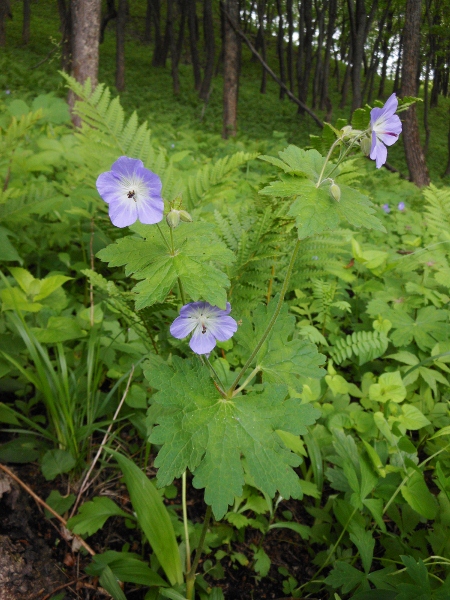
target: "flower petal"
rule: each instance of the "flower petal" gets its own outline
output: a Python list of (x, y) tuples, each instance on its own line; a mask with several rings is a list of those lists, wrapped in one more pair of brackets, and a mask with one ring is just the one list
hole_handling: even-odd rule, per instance
[(397, 109), (398, 105), (398, 100), (395, 93), (393, 93), (388, 99), (384, 105), (382, 109), (384, 115), (388, 116), (389, 115), (394, 115)]
[(131, 225), (137, 220), (138, 216), (137, 207), (135, 202), (126, 198), (121, 198), (117, 200), (115, 199), (110, 202), (109, 209), (109, 215), (112, 222), (116, 227), (122, 228)]
[(201, 354), (206, 354), (212, 351), (216, 344), (216, 340), (213, 334), (207, 330), (204, 334), (201, 327), (197, 327), (193, 334), (189, 344), (194, 353)]
[[(373, 133), (372, 138), (372, 149), (370, 155), (371, 160), (376, 160), (376, 167), (379, 168), (386, 162), (387, 158), (387, 149), (385, 145), (379, 140), (375, 133)], [(375, 136), (375, 146), (373, 143)]]
[(208, 323), (208, 329), (214, 336), (218, 341), (226, 341), (232, 337), (237, 330), (237, 322), (232, 317), (228, 316), (221, 316), (215, 319), (211, 319)]
[(148, 199), (140, 200), (137, 204), (137, 211), (138, 217), (140, 222), (144, 224), (154, 224), (158, 223), (163, 219), (164, 203), (161, 198), (152, 198)]
[(109, 204), (110, 202), (119, 201), (123, 198), (123, 193), (118, 178), (111, 172), (106, 172), (101, 174), (100, 174), (96, 181), (96, 185), (98, 192), (104, 201)]
[(122, 156), (114, 162), (111, 168), (111, 171), (118, 176), (129, 178), (131, 178), (136, 171), (140, 169), (145, 169), (142, 160), (130, 158), (126, 156)]
[(173, 322), (170, 327), (170, 332), (172, 336), (178, 339), (182, 339), (188, 336), (198, 324), (194, 318), (187, 318), (182, 316), (178, 316)]

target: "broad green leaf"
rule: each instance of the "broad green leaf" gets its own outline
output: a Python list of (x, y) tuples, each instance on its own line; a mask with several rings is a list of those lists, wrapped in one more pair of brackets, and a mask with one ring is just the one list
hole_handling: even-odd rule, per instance
[(335, 564), (334, 568), (324, 581), (335, 589), (342, 588), (342, 592), (345, 594), (349, 592), (357, 586), (366, 581), (366, 574), (346, 563), (338, 560)]
[(122, 590), (115, 576), (108, 565), (104, 565), (99, 580), (100, 585), (111, 595), (114, 600), (127, 600), (125, 595)]
[(399, 422), (408, 430), (418, 430), (431, 424), (430, 422), (423, 414), (418, 408), (409, 404), (402, 405), (402, 410), (403, 414), (397, 417)]
[(138, 521), (171, 585), (183, 583), (183, 576), (178, 546), (170, 516), (159, 494), (153, 484), (134, 462), (117, 452), (107, 449), (117, 461), (123, 473), (133, 508), (136, 513)]
[(53, 480), (57, 475), (71, 471), (75, 467), (76, 461), (72, 454), (66, 450), (58, 449), (54, 449), (46, 452), (42, 459), (41, 466), (42, 473), (47, 480)]
[(369, 395), (370, 399), (384, 404), (389, 401), (400, 403), (406, 398), (406, 389), (403, 384), (401, 375), (399, 371), (384, 373), (379, 377), (377, 384), (372, 384), (369, 389)]
[(15, 261), (23, 264), (22, 258), (21, 258), (16, 249), (11, 243), (8, 238), (14, 234), (4, 227), (0, 227), (0, 260), (6, 262)]
[(432, 306), (428, 306), (418, 310), (415, 320), (408, 314), (402, 311), (390, 309), (383, 316), (387, 317), (392, 323), (394, 331), (390, 334), (391, 339), (395, 346), (407, 346), (414, 340), (421, 350), (427, 350), (433, 347), (437, 341), (445, 341), (449, 335), (449, 327), (447, 323), (448, 317), (448, 311), (443, 310), (439, 310)]
[(173, 230), (175, 252), (170, 252), (157, 227), (137, 224), (131, 228), (139, 235), (129, 236), (121, 239), (100, 251), (97, 255), (111, 266), (125, 266), (125, 273), (141, 281), (133, 289), (136, 294), (136, 308), (140, 309), (158, 302), (164, 302), (171, 289), (177, 285), (178, 277), (182, 281), (185, 291), (194, 301), (203, 300), (224, 309), (226, 305), (226, 289), (230, 283), (226, 274), (217, 268), (216, 264), (229, 265), (234, 261), (234, 254), (220, 241), (214, 237), (214, 226), (205, 222), (184, 224)]
[(254, 548), (255, 548), (254, 555), (254, 570), (262, 577), (266, 577), (270, 569), (271, 561), (269, 557), (263, 549), (264, 548), (257, 548), (257, 550), (255, 545)]
[(301, 538), (306, 540), (310, 538), (311, 532), (311, 528), (305, 525), (298, 523), (289, 521), (287, 522), (279, 522), (273, 523), (269, 526), (269, 530), (271, 529), (275, 529), (279, 528), (283, 529), (289, 529), (295, 532), (301, 536)]
[(46, 329), (31, 327), (31, 330), (34, 334), (37, 340), (42, 343), (57, 343), (80, 338), (87, 335), (86, 331), (82, 330), (80, 326), (73, 317), (52, 317), (49, 318)]
[(43, 305), (37, 302), (31, 302), (24, 293), (17, 287), (9, 287), (11, 288), (6, 288), (0, 291), (0, 296), (2, 300), (2, 311), (13, 310), (25, 312), (39, 312), (43, 307)]
[[(62, 496), (58, 490), (52, 490), (46, 500), (47, 504), (60, 515), (63, 515), (66, 511), (70, 509), (76, 499), (74, 494), (70, 494), (66, 497)], [(46, 517), (50, 519), (55, 517), (46, 509), (45, 510)]]
[(372, 531), (365, 531), (362, 529), (358, 529), (356, 532), (350, 533), (350, 539), (357, 547), (361, 557), (361, 559), (365, 573), (368, 574), (370, 570), (372, 564), (374, 547), (375, 547), (375, 540)]
[(151, 434), (150, 441), (162, 446), (155, 463), (158, 468), (158, 482), (160, 486), (168, 485), (188, 468), (194, 474), (193, 485), (198, 488), (205, 488), (205, 502), (211, 505), (217, 519), (221, 519), (236, 496), (242, 496), (244, 481), (244, 458), (246, 471), (260, 490), (272, 497), (278, 490), (283, 497), (300, 497), (302, 493), (298, 478), (292, 468), (300, 464), (301, 459), (285, 447), (276, 432), (280, 429), (297, 435), (307, 433), (307, 425), (314, 423), (320, 413), (309, 404), (302, 405), (297, 397), (286, 399), (287, 387), (283, 385), (265, 384), (262, 390), (228, 400), (220, 396), (209, 375), (207, 368), (193, 362), (174, 357), (172, 367), (158, 361), (153, 364), (149, 362), (144, 374), (152, 387), (161, 390), (152, 397), (154, 404), (149, 410), (149, 417), (153, 414), (158, 425)]
[[(288, 314), (288, 306), (284, 304), (273, 328), (254, 360), (254, 364), (259, 366), (263, 373), (263, 381), (278, 383), (285, 383), (293, 387), (299, 387), (298, 375), (319, 379), (325, 375), (325, 371), (319, 366), (325, 362), (325, 356), (319, 354), (315, 345), (305, 340), (296, 338), (292, 339), (292, 335), (295, 330), (295, 316)], [(253, 312), (252, 321), (246, 319), (236, 334), (234, 339), (245, 348), (246, 352), (251, 353), (255, 344), (255, 339), (259, 339), (266, 328), (276, 308), (277, 296), (267, 305), (259, 304)]]
[(130, 515), (121, 509), (109, 497), (95, 497), (92, 501), (88, 501), (81, 506), (77, 515), (68, 520), (68, 528), (76, 534), (91, 536), (97, 531), (102, 528), (107, 519), (112, 516), (121, 516), (125, 518), (130, 518)]
[(399, 592), (395, 600), (429, 600), (431, 597), (431, 587), (429, 582), (427, 570), (421, 558), (417, 563), (412, 556), (401, 556), (402, 561), (406, 568), (408, 574), (414, 582), (414, 584), (400, 583), (398, 587)]
[(119, 552), (110, 550), (94, 556), (93, 561), (86, 570), (90, 575), (100, 575), (106, 565), (110, 568), (116, 578), (121, 581), (142, 585), (149, 586), (167, 587), (169, 585), (161, 577), (146, 564), (138, 554), (126, 552)]
[(73, 278), (60, 275), (54, 275), (46, 278), (42, 280), (37, 280), (40, 282), (39, 289), (38, 293), (34, 297), (34, 301), (38, 301), (42, 300), (47, 297), (62, 286), (62, 285)]
[(436, 499), (431, 493), (428, 488), (421, 473), (415, 471), (412, 476), (408, 479), (407, 483), (401, 488), (402, 495), (411, 508), (421, 515), (428, 519), (434, 519), (437, 512), (437, 504)]
[[(303, 175), (314, 182), (318, 181), (322, 169), (326, 159), (316, 150), (304, 150), (294, 145), (290, 145), (284, 150), (279, 152), (280, 159), (268, 156), (259, 156), (259, 159), (263, 160), (281, 168), (287, 173), (295, 175)], [(330, 164), (326, 167), (325, 177), (330, 172), (334, 165)]]

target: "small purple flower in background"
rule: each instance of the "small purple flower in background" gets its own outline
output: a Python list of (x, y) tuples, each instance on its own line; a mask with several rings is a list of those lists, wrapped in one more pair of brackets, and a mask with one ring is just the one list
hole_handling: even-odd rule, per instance
[(387, 203), (382, 205), (382, 209), (386, 214), (390, 213), (390, 209), (389, 204), (388, 205)]
[(386, 162), (387, 156), (387, 150), (386, 146), (390, 146), (396, 142), (402, 130), (402, 125), (399, 117), (395, 114), (398, 105), (398, 101), (394, 92), (386, 102), (383, 108), (376, 107), (371, 110), (371, 119), (372, 143), (370, 153), (370, 158), (376, 161), (376, 167), (379, 168)]
[(5, 95), (6, 93), (7, 95), (11, 94), (11, 91), (8, 89), (6, 89), (5, 91)]
[(180, 309), (180, 316), (175, 319), (170, 328), (170, 332), (172, 336), (178, 339), (183, 339), (193, 332), (192, 336), (189, 343), (191, 349), (198, 354), (207, 354), (211, 352), (216, 345), (216, 341), (225, 341), (231, 338), (237, 330), (237, 323), (232, 317), (228, 316), (231, 310), (231, 306), (228, 302), (225, 311), (206, 302), (201, 301), (187, 304)]
[(154, 224), (160, 222), (163, 218), (164, 203), (161, 196), (162, 183), (159, 177), (151, 171), (145, 168), (141, 160), (121, 156), (112, 166), (110, 171), (101, 174), (98, 178), (96, 184), (98, 192), (104, 201), (109, 204), (109, 216), (114, 225), (121, 228), (131, 225), (138, 219), (142, 224)]
[(316, 261), (320, 259), (319, 258), (317, 255), (313, 255), (315, 256), (312, 256), (312, 260)]
[(399, 211), (404, 211), (406, 207), (404, 202), (400, 202), (397, 207)]

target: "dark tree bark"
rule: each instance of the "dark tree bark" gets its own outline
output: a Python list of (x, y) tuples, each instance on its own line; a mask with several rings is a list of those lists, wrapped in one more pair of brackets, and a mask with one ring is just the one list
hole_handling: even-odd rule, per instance
[(292, 93), (294, 88), (293, 58), (293, 40), (294, 28), (293, 11), (293, 7), (292, 0), (286, 0), (286, 12), (288, 27), (288, 40), (286, 56), (287, 60), (287, 78), (289, 83), (289, 87)]
[[(336, 28), (337, 10), (337, 0), (330, 0), (326, 40), (324, 64), (323, 69), (323, 77), (321, 89), (320, 107), (323, 111), (327, 104), (331, 104), (329, 97), (329, 90), (330, 68), (331, 54), (333, 46), (333, 36)], [(338, 65), (337, 68), (339, 70)]]
[(115, 0), (107, 0), (107, 12), (103, 17), (101, 21), (100, 34), (100, 44), (104, 43), (104, 36), (106, 28), (109, 22), (117, 17), (117, 12), (115, 6)]
[(370, 65), (369, 65), (365, 80), (362, 94), (363, 98), (367, 95), (367, 101), (370, 105), (373, 91), (374, 77), (377, 72), (380, 59), (379, 54), (379, 48), (384, 36), (385, 23), (390, 9), (391, 0), (388, 0), (386, 4), (385, 9), (382, 14), (381, 18), (378, 23), (378, 32), (371, 54)]
[[(301, 64), (301, 78), (299, 81), (299, 99), (303, 104), (307, 104), (308, 93), (312, 61), (312, 46), (313, 34), (312, 11), (312, 0), (302, 0), (300, 7), (300, 24), (304, 24), (303, 44), (303, 48), (302, 52), (303, 56), (303, 64)], [(304, 110), (299, 106), (298, 113), (303, 114)]]
[(345, 71), (344, 78), (341, 90), (341, 101), (339, 105), (341, 109), (345, 108), (347, 100), (348, 91), (350, 87), (351, 79), (351, 73), (350, 56), (349, 56)]
[(12, 19), (12, 15), (11, 8), (9, 0), (0, 0), (0, 47), (6, 46), (6, 18)]
[(71, 54), (72, 43), (71, 39), (72, 35), (71, 14), (71, 8), (70, 1), (66, 6), (65, 0), (58, 0), (58, 9), (60, 20), (61, 44), (61, 69), (68, 74), (71, 70), (72, 52)]
[(209, 96), (214, 69), (215, 51), (215, 45), (214, 24), (211, 0), (204, 0), (203, 19), (203, 25), (205, 45), (206, 55), (206, 60), (202, 84), (200, 90), (199, 97), (206, 102)]
[(198, 49), (197, 44), (198, 41), (196, 27), (196, 0), (188, 0), (188, 4), (187, 8), (188, 14), (188, 23), (189, 39), (191, 59), (193, 69), (194, 81), (194, 86), (196, 91), (200, 90), (202, 81)]
[(318, 101), (323, 78), (323, 67), (322, 69), (323, 61), (322, 50), (324, 35), (324, 28), (325, 24), (324, 20), (325, 16), (325, 12), (327, 9), (328, 0), (324, 0), (320, 8), (316, 3), (316, 19), (318, 27), (318, 31), (316, 55), (316, 61), (313, 85), (313, 90), (312, 107), (314, 110), (317, 106)]
[[(445, 172), (444, 172), (443, 176), (449, 176), (450, 174), (450, 118), (449, 121), (448, 140), (448, 160)], [(450, 116), (450, 109), (449, 111), (449, 118)]]
[(125, 33), (127, 14), (127, 0), (118, 0), (118, 6), (116, 26), (116, 74), (115, 83), (118, 91), (123, 91), (125, 88)]
[[(259, 29), (261, 42), (261, 55), (264, 61), (266, 61), (266, 43), (264, 27), (264, 20), (266, 8), (266, 0), (258, 0), (257, 9)], [(267, 73), (263, 66), (262, 68), (261, 83), (260, 90), (260, 94), (266, 94), (267, 78)]]
[(223, 124), (222, 137), (226, 139), (231, 136), (235, 136), (237, 132), (237, 119), (240, 61), (240, 40), (232, 24), (232, 23), (239, 24), (239, 7), (238, 0), (224, 0), (223, 5), (225, 10), (224, 21), (224, 42), (223, 46), (224, 54), (224, 82), (223, 105)]
[(22, 42), (25, 46), (29, 43), (30, 35), (31, 7), (31, 3), (30, 0), (23, 0), (23, 17), (22, 38)]
[[(97, 86), (98, 79), (99, 47), (101, 5), (100, 0), (71, 0), (72, 36), (72, 75), (78, 82), (83, 83), (89, 78), (93, 89)], [(69, 92), (68, 102), (70, 107), (73, 108), (75, 101), (75, 95), (71, 92)], [(79, 117), (73, 116), (72, 120), (78, 127), (81, 123)]]
[(365, 0), (356, 0), (356, 4), (353, 0), (347, 0), (348, 8), (350, 19), (351, 43), (352, 53), (351, 51), (352, 70), (351, 74), (352, 90), (352, 112), (362, 106), (361, 73), (361, 66), (363, 61), (364, 51), (364, 46), (366, 35), (367, 17)]
[[(279, 64), (280, 80), (286, 85), (286, 75), (284, 55), (284, 31), (283, 12), (281, 2), (281, 0), (276, 0), (278, 19), (277, 49)], [(285, 93), (284, 89), (281, 86), (280, 89), (279, 96), (281, 100), (284, 99)]]
[(180, 85), (178, 71), (177, 51), (175, 38), (174, 25), (174, 0), (167, 0), (166, 28), (164, 45), (169, 47), (171, 58), (171, 72), (173, 84), (173, 90), (175, 95), (180, 94)]
[(152, 0), (152, 12), (154, 24), (155, 32), (155, 40), (154, 51), (152, 61), (152, 65), (156, 67), (165, 67), (167, 53), (165, 52), (161, 30), (161, 21), (160, 0)]
[(393, 91), (398, 94), (399, 93), (400, 85), (400, 74), (402, 65), (403, 43), (403, 35), (401, 35), (400, 38), (399, 44), (398, 55), (394, 80)]
[(391, 54), (391, 46), (390, 41), (392, 36), (393, 24), (393, 20), (394, 14), (392, 10), (388, 12), (386, 26), (385, 31), (382, 42), (382, 48), (383, 58), (382, 67), (378, 92), (378, 97), (383, 99), (387, 73), (387, 66), (389, 57)]
[(185, 27), (186, 23), (187, 1), (189, 0), (179, 0), (179, 4), (181, 12), (180, 17), (180, 22), (177, 41), (176, 42), (176, 49), (175, 47), (176, 52), (175, 56), (177, 71), (178, 67), (181, 57), (183, 48)]
[(152, 0), (147, 0), (146, 8), (145, 21), (143, 40), (144, 43), (147, 44), (151, 43), (152, 39)]
[[(417, 96), (417, 69), (419, 60), (421, 15), (421, 0), (407, 0), (406, 8), (404, 34), (402, 81), (402, 96)], [(420, 143), (418, 120), (415, 104), (406, 111), (403, 123), (403, 139), (406, 159), (411, 180), (420, 187), (429, 185), (430, 180), (423, 152)]]

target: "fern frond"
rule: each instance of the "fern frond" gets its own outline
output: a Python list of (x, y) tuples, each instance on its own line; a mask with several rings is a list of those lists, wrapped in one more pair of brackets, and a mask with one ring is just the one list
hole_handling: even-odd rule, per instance
[(358, 364), (361, 365), (380, 357), (386, 352), (389, 342), (389, 340), (385, 334), (378, 331), (357, 331), (343, 338), (339, 338), (329, 351), (331, 356), (338, 365), (353, 356), (358, 356)]
[(63, 202), (64, 197), (56, 191), (52, 184), (45, 182), (40, 182), (35, 184), (30, 184), (26, 189), (18, 191), (13, 190), (8, 194), (0, 195), (0, 221), (15, 223), (21, 221), (34, 214), (43, 215), (47, 214), (58, 207)]
[(450, 191), (448, 188), (438, 189), (432, 184), (423, 192), (427, 202), (425, 209), (425, 215), (428, 231), (433, 234), (440, 236), (444, 233), (450, 238)]

